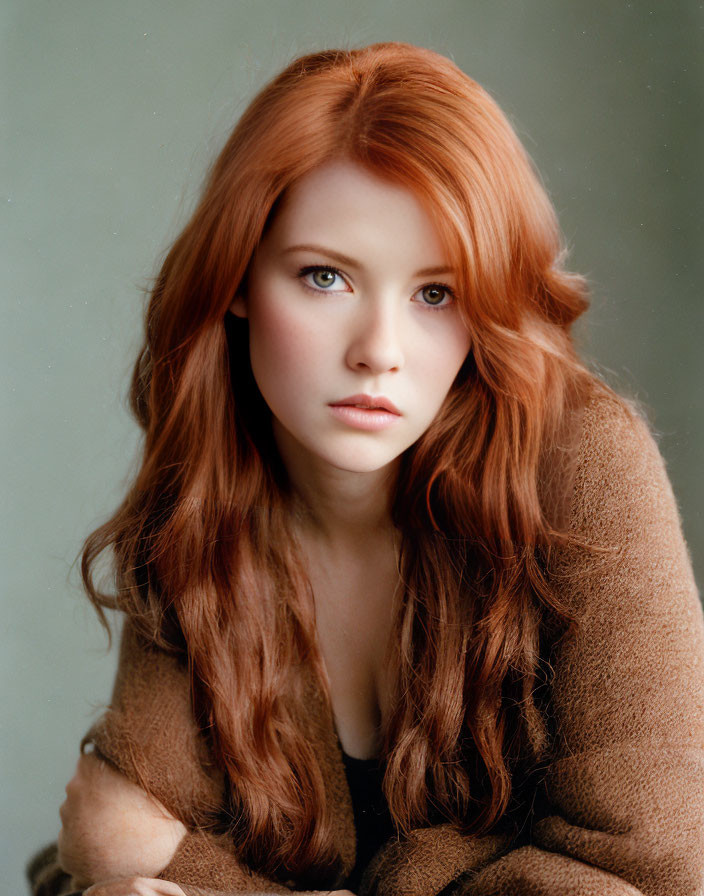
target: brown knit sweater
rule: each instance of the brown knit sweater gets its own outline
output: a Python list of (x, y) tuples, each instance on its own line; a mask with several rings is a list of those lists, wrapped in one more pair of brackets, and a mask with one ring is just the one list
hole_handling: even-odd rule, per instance
[[(359, 888), (362, 896), (570, 896), (693, 896), (704, 893), (704, 620), (677, 507), (662, 458), (648, 425), (614, 400), (601, 396), (591, 399), (584, 412), (570, 507), (570, 528), (594, 543), (619, 546), (616, 562), (571, 548), (561, 553), (553, 571), (562, 600), (577, 611), (583, 625), (577, 638), (561, 640), (551, 657), (554, 675), (549, 696), (554, 735), (541, 798), (536, 800), (529, 842), (518, 845), (503, 833), (469, 839), (445, 824), (417, 829), (406, 838), (387, 841), (368, 865)], [(84, 737), (133, 781), (144, 784), (190, 829), (160, 877), (179, 883), (189, 896), (249, 892), (287, 892), (287, 888), (241, 865), (226, 838), (216, 838), (198, 831), (199, 810), (222, 798), (223, 777), (214, 766), (191, 714), (186, 671), (174, 658), (140, 643), (127, 625), (123, 633), (118, 673), (110, 708)], [(334, 722), (318, 688), (309, 686), (310, 737), (317, 740), (340, 850), (339, 889), (355, 861), (355, 834), (351, 802)], [(49, 860), (34, 870), (34, 894), (56, 892), (66, 880)]]

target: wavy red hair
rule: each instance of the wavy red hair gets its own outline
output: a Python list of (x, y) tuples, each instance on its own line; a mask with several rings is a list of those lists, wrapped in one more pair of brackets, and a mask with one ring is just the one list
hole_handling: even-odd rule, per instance
[[(589, 306), (585, 280), (567, 271), (554, 210), (527, 154), (493, 98), (450, 60), (427, 49), (390, 41), (359, 49), (316, 52), (296, 59), (253, 98), (208, 175), (200, 203), (168, 253), (151, 293), (146, 316), (146, 340), (132, 374), (131, 405), (145, 436), (141, 463), (122, 505), (82, 546), (82, 573), (87, 591), (106, 627), (104, 607), (125, 611), (146, 638), (183, 654), (190, 667), (195, 715), (228, 777), (231, 800), (228, 826), (243, 860), (282, 879), (294, 877), (310, 886), (329, 886), (339, 864), (322, 773), (300, 723), (305, 717), (301, 671), (311, 672), (330, 700), (315, 631), (314, 601), (300, 554), (290, 534), (290, 494), (271, 434), (269, 415), (249, 366), (246, 323), (227, 313), (257, 245), (290, 184), (329, 159), (346, 157), (413, 191), (424, 202), (458, 271), (460, 310), (472, 334), (471, 350), (434, 424), (404, 455), (394, 493), (393, 518), (402, 536), (393, 643), (388, 658), (394, 710), (384, 724), (385, 791), (399, 831), (445, 819), (466, 833), (484, 833), (508, 818), (518, 792), (544, 758), (549, 739), (539, 700), (548, 681), (547, 643), (574, 630), (577, 622), (559, 602), (548, 573), (552, 552), (575, 539), (565, 528), (576, 422), (589, 390), (605, 387), (577, 356), (570, 328)], [(116, 594), (101, 593), (93, 583), (93, 563), (108, 546), (114, 551)]]

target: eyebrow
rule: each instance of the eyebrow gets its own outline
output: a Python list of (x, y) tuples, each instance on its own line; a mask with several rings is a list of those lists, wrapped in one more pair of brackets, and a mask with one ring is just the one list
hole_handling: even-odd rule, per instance
[[(282, 254), (287, 254), (296, 251), (309, 251), (322, 254), (334, 259), (340, 263), (350, 267), (360, 268), (359, 262), (352, 258), (341, 253), (313, 244), (298, 244), (288, 247), (283, 250)], [(436, 266), (422, 269), (416, 272), (414, 277), (436, 276), (446, 274), (454, 274), (456, 270), (447, 266)]]

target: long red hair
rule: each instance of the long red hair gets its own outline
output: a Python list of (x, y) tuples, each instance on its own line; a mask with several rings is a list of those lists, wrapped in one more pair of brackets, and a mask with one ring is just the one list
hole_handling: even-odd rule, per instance
[[(305, 718), (300, 670), (312, 671), (329, 699), (316, 633), (312, 590), (290, 529), (290, 493), (271, 433), (270, 414), (255, 384), (249, 363), (246, 323), (227, 313), (257, 245), (288, 186), (329, 159), (346, 157), (411, 190), (424, 202), (457, 270), (461, 308), (473, 345), (433, 425), (403, 456), (393, 496), (393, 518), (402, 536), (395, 624), (388, 661), (394, 706), (384, 726), (385, 792), (399, 832), (444, 818), (466, 833), (486, 833), (508, 815), (518, 784), (543, 761), (549, 738), (537, 698), (548, 681), (545, 641), (573, 632), (577, 622), (560, 603), (547, 572), (552, 551), (574, 539), (566, 532), (570, 434), (589, 389), (606, 388), (576, 355), (570, 327), (589, 305), (584, 279), (563, 269), (564, 254), (554, 210), (523, 147), (492, 97), (447, 58), (410, 44), (388, 42), (357, 49), (320, 51), (298, 58), (261, 90), (245, 111), (208, 175), (201, 201), (162, 264), (146, 311), (146, 339), (134, 368), (130, 403), (144, 434), (142, 461), (121, 507), (82, 546), (82, 573), (87, 591), (107, 628), (103, 607), (125, 611), (146, 638), (188, 659), (195, 713), (230, 787), (230, 832), (244, 861), (274, 875), (326, 886), (339, 862), (320, 766), (299, 722)], [(93, 583), (93, 563), (108, 546), (113, 550), (116, 594), (101, 593)]]

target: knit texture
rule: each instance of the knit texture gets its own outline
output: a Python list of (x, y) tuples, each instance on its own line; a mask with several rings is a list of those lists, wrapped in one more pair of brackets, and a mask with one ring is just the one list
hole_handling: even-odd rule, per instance
[[(570, 528), (593, 543), (617, 548), (615, 554), (595, 556), (573, 546), (557, 552), (550, 574), (562, 600), (577, 613), (582, 626), (577, 636), (557, 642), (549, 658), (554, 671), (548, 707), (554, 736), (530, 821), (530, 842), (517, 845), (505, 834), (466, 838), (448, 824), (416, 829), (405, 838), (389, 840), (374, 856), (361, 879), (360, 896), (652, 896), (696, 896), (704, 891), (704, 618), (677, 507), (662, 457), (646, 422), (613, 399), (599, 395), (584, 408), (569, 512)], [(144, 784), (190, 829), (160, 877), (180, 883), (188, 896), (292, 891), (240, 863), (227, 839), (206, 833), (197, 827), (205, 809), (224, 800), (224, 783), (191, 716), (186, 670), (174, 658), (138, 642), (126, 625), (111, 707), (84, 738), (133, 781)], [(334, 720), (313, 680), (308, 688), (307, 729), (321, 759), (341, 857), (337, 889), (355, 863), (355, 834), (351, 802)], [(43, 881), (51, 880), (52, 868), (37, 871)]]

